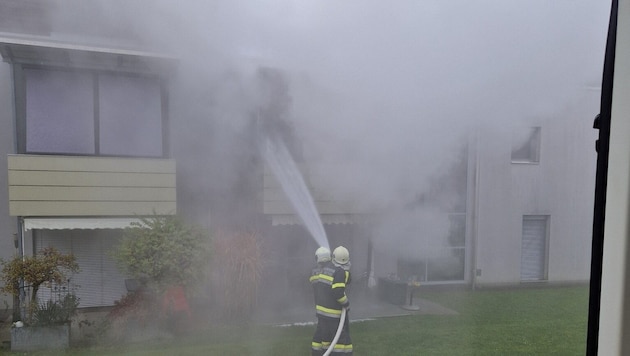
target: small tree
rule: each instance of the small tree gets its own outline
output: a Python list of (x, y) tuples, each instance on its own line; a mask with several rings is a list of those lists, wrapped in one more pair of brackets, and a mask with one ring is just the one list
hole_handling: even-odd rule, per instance
[(222, 291), (221, 304), (224, 316), (230, 319), (245, 319), (249, 318), (257, 303), (258, 295), (258, 288), (261, 282), (262, 272), (264, 265), (264, 259), (257, 232), (252, 231), (218, 231), (214, 246), (216, 256), (212, 270), (217, 272), (215, 281), (218, 285), (218, 290)]
[(186, 225), (182, 220), (175, 216), (156, 216), (141, 219), (141, 223), (135, 223), (125, 230), (123, 238), (118, 248), (114, 250), (113, 256), (120, 268), (132, 277), (144, 282), (156, 292), (160, 294), (172, 286), (180, 286), (189, 287), (199, 281), (203, 275), (204, 268), (209, 258), (209, 250), (208, 246), (209, 236), (200, 229)]
[(42, 285), (52, 285), (54, 282), (60, 284), (65, 282), (67, 278), (67, 274), (71, 272), (78, 272), (79, 268), (74, 255), (61, 253), (53, 247), (49, 247), (42, 250), (37, 255), (24, 257), (14, 256), (10, 261), (1, 261), (2, 269), (0, 274), (0, 278), (4, 284), (0, 291), (4, 293), (11, 294), (15, 296), (20, 294), (20, 286), (22, 279), (26, 287), (31, 287), (31, 299), (29, 305), (29, 319), (31, 319), (33, 312), (38, 308), (37, 297), (37, 293)]

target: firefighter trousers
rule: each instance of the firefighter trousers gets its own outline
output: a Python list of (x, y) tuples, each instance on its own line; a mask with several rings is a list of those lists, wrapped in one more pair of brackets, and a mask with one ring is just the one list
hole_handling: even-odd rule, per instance
[[(340, 319), (327, 317), (318, 315), (318, 321), (315, 333), (312, 340), (312, 356), (321, 356), (326, 352), (336, 333)], [(353, 355), (353, 348), (350, 336), (349, 327), (349, 318), (347, 314), (342, 331), (338, 341), (330, 355)]]

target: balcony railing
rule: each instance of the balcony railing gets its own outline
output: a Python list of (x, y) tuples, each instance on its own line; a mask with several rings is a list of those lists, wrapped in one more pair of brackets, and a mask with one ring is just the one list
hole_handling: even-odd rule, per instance
[(57, 217), (78, 216), (143, 216), (155, 214), (168, 215), (176, 213), (176, 176), (175, 161), (171, 159), (149, 159), (32, 155), (8, 155), (9, 212), (11, 216), (34, 217), (53, 216)]

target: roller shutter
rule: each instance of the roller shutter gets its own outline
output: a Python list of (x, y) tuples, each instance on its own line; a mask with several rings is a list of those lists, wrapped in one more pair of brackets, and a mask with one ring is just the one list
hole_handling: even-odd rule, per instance
[[(55, 247), (62, 252), (74, 254), (81, 270), (70, 277), (70, 288), (74, 289), (76, 294), (80, 299), (80, 307), (111, 306), (127, 292), (124, 283), (125, 277), (120, 273), (110, 254), (111, 250), (120, 238), (122, 233), (121, 229), (105, 229), (101, 230), (35, 230), (34, 238), (36, 250), (49, 246)], [(39, 294), (40, 299), (48, 299), (46, 294), (52, 292), (48, 289), (43, 287)]]
[(534, 281), (545, 280), (547, 277), (547, 238), (548, 216), (523, 216), (522, 229), (521, 264), (521, 281)]

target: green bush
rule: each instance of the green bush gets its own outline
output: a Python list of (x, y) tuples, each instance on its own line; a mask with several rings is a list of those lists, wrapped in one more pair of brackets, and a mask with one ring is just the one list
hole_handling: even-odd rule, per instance
[(157, 294), (161, 294), (170, 287), (179, 285), (188, 288), (195, 285), (203, 278), (206, 265), (210, 257), (209, 242), (209, 234), (199, 228), (187, 225), (179, 218), (175, 216), (155, 216), (148, 218), (143, 218), (140, 223), (135, 223), (130, 227), (125, 229), (120, 245), (113, 251), (113, 256), (121, 269)]
[(118, 301), (108, 315), (107, 320), (108, 338), (114, 342), (126, 341), (134, 333), (152, 329), (158, 332), (172, 332), (171, 312), (165, 302), (168, 297), (168, 291), (182, 287), (188, 296), (204, 280), (206, 267), (210, 258), (210, 235), (198, 227), (188, 225), (176, 216), (155, 216), (145, 218), (125, 230), (121, 242), (113, 252), (113, 256), (119, 267), (130, 277), (140, 282), (138, 289), (130, 292)]

